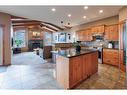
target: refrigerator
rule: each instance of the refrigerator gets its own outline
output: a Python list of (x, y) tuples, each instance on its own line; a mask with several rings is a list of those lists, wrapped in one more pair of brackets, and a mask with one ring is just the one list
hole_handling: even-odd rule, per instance
[(124, 24), (124, 25), (123, 29), (124, 27), (123, 32), (123, 49), (124, 53), (123, 51), (124, 60), (123, 58), (124, 62), (124, 65), (126, 65), (126, 72), (127, 70), (127, 20)]
[(0, 28), (0, 65), (3, 65), (3, 29), (1, 25)]

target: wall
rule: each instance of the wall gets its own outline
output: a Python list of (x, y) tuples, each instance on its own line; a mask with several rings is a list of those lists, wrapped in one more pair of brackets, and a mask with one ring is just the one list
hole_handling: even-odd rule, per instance
[(4, 57), (4, 64), (2, 65), (10, 65), (11, 63), (11, 16), (7, 14), (3, 13), (0, 12), (0, 24), (4, 25), (4, 51), (3, 49)]
[(83, 24), (79, 25), (76, 26), (71, 29), (76, 31), (89, 28), (93, 26), (104, 25), (106, 25), (117, 24), (119, 20), (119, 16), (117, 15), (118, 16), (114, 16), (102, 19), (95, 21)]
[(119, 21), (122, 21), (127, 19), (127, 7), (122, 8), (119, 12)]
[(65, 43), (74, 42), (74, 39), (76, 39), (75, 36), (75, 32), (77, 32), (77, 31), (89, 28), (93, 26), (103, 25), (107, 25), (116, 24), (119, 22), (119, 16), (117, 15), (115, 16), (110, 17), (95, 21), (83, 24), (75, 26), (71, 29), (69, 29), (65, 31), (61, 31), (54, 33), (53, 34), (53, 41), (57, 43), (58, 43), (58, 42), (54, 40), (56, 35), (58, 35), (58, 33), (64, 32), (72, 34), (71, 35), (71, 41), (68, 41)]
[(37, 32), (41, 32), (41, 38), (39, 40), (42, 40), (43, 40), (43, 34), (42, 30), (37, 27), (30, 28), (23, 26), (25, 27), (16, 27), (13, 29), (15, 33), (16, 30), (23, 30), (21, 29), (26, 30), (26, 38), (25, 36), (26, 40), (26, 47), (21, 48), (22, 53), (23, 52), (27, 52), (28, 50), (28, 41), (31, 40), (38, 40), (38, 39), (33, 38), (32, 36), (32, 32), (36, 31)]

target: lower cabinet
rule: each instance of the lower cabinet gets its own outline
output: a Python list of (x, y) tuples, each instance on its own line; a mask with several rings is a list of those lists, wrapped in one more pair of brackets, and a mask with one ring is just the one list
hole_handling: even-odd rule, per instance
[(88, 54), (85, 56), (83, 56), (83, 79), (85, 79), (98, 71), (98, 52), (94, 52), (96, 53)]
[(119, 51), (114, 49), (103, 49), (103, 63), (110, 64), (111, 65), (118, 66), (119, 60)]
[(94, 52), (92, 53), (83, 55), (79, 57), (70, 58), (70, 87), (73, 87), (74, 86), (83, 80), (87, 79), (89, 77), (94, 74), (98, 71), (98, 52)]
[(91, 76), (93, 74), (97, 72), (98, 70), (97, 71), (98, 67), (98, 51), (94, 51), (96, 52), (93, 52), (86, 54), (73, 57), (69, 58), (57, 55), (56, 62), (56, 76), (58, 83), (66, 89), (70, 89), (75, 87), (77, 84)]
[(68, 65), (70, 65), (70, 70), (69, 68), (70, 72), (70, 86), (72, 87), (82, 80), (82, 64), (83, 60), (82, 62), (82, 56), (78, 57), (70, 58), (70, 63), (72, 63)]

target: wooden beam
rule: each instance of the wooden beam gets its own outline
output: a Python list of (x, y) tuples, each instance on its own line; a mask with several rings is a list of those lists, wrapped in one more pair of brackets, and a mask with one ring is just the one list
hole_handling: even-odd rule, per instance
[(60, 30), (64, 30), (64, 29), (58, 26), (47, 22), (43, 22), (43, 23), (51, 25), (59, 29)]
[(13, 24), (13, 26), (29, 26), (40, 25), (40, 23), (25, 23), (27, 24), (23, 23), (25, 24)]
[(43, 26), (52, 30), (57, 31), (59, 30), (53, 28), (49, 26), (47, 26), (43, 24), (40, 25), (42, 28)]
[(12, 20), (12, 23), (42, 23), (40, 21), (30, 20)]

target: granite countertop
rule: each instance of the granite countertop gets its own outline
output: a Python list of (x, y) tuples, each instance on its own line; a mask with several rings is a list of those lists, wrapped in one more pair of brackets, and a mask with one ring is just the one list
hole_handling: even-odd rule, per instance
[(103, 49), (110, 49), (115, 50), (119, 50), (119, 48), (108, 48), (104, 47)]
[(86, 54), (98, 51), (97, 49), (83, 49), (79, 52), (76, 52), (75, 49), (69, 49), (65, 50), (61, 50), (57, 52), (59, 53), (56, 54), (69, 58), (74, 57)]

